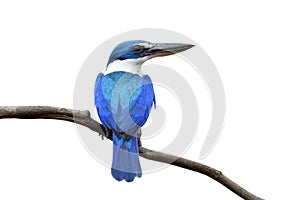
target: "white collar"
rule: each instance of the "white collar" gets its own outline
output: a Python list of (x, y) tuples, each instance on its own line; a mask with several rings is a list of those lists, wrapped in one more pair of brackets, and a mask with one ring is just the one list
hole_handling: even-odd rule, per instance
[(148, 60), (148, 57), (144, 57), (136, 59), (116, 60), (114, 61), (107, 66), (105, 71), (102, 73), (105, 75), (114, 72), (119, 71), (123, 71), (131, 73), (141, 75), (139, 76), (143, 76), (141, 69), (142, 64), (147, 60)]

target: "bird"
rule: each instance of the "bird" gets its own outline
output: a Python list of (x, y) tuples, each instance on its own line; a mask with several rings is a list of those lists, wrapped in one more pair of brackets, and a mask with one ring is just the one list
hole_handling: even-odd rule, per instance
[(152, 107), (156, 107), (156, 101), (153, 84), (151, 78), (142, 72), (141, 66), (147, 61), (153, 58), (171, 55), (184, 51), (194, 46), (193, 44), (173, 43), (153, 43), (142, 40), (125, 41), (117, 45), (112, 51), (109, 57), (105, 70), (98, 74), (95, 85), (94, 96), (94, 101), (101, 123), (106, 127), (112, 130), (113, 150), (113, 156), (111, 168), (111, 173), (114, 178), (119, 181), (125, 180), (127, 182), (132, 182), (135, 177), (142, 177), (142, 171), (139, 159), (139, 138), (141, 134), (141, 128), (146, 122), (149, 116)]

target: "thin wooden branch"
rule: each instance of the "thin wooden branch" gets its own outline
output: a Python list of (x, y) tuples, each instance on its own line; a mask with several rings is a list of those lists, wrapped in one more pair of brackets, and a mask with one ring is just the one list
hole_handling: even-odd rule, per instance
[[(98, 134), (111, 140), (112, 135), (111, 130), (108, 129), (101, 124), (91, 118), (89, 111), (81, 111), (69, 109), (53, 107), (45, 106), (6, 106), (4, 107), (0, 107), (0, 119), (16, 118), (21, 119), (49, 119), (62, 120), (71, 122), (79, 124), (88, 128), (98, 133)], [(262, 200), (262, 199), (249, 192), (240, 186), (236, 183), (225, 176), (222, 172), (203, 164), (197, 162), (182, 158), (160, 152), (154, 151), (141, 146), (139, 149), (140, 156), (150, 160), (166, 163), (186, 169), (194, 171), (205, 175), (215, 180), (236, 194), (244, 199), (251, 200)]]

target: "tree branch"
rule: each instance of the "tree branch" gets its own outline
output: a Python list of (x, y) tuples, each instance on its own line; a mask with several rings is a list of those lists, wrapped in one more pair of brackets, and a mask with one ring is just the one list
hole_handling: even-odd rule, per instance
[[(104, 137), (104, 136), (111, 140), (112, 132), (101, 124), (91, 118), (89, 111), (81, 111), (62, 108), (53, 107), (45, 106), (6, 106), (4, 107), (0, 107), (0, 119), (16, 118), (21, 119), (51, 119), (62, 120), (71, 122), (79, 124), (88, 128), (96, 132), (100, 135)], [(161, 162), (169, 164), (190, 170), (203, 174), (215, 180), (236, 194), (244, 199), (251, 200), (262, 200), (262, 199), (249, 192), (240, 186), (236, 183), (225, 176), (222, 172), (203, 164), (197, 162), (182, 158), (160, 152), (154, 151), (141, 146), (139, 149), (140, 156), (150, 160)]]

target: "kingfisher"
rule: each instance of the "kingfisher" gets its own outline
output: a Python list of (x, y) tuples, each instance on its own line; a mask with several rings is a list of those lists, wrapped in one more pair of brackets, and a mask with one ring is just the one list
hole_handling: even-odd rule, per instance
[(141, 134), (141, 128), (146, 122), (153, 106), (156, 107), (156, 100), (152, 82), (149, 76), (143, 73), (141, 69), (142, 64), (148, 60), (157, 57), (167, 56), (184, 51), (194, 46), (190, 44), (172, 43), (153, 43), (141, 40), (133, 40), (120, 43), (114, 48), (108, 60), (105, 70), (97, 76), (94, 93), (95, 103), (100, 120), (104, 126), (112, 130), (113, 150), (113, 156), (111, 169), (111, 173), (114, 178), (119, 181), (125, 180), (127, 182), (132, 182), (136, 177), (142, 177), (142, 171), (139, 159), (139, 146), (138, 142)]

